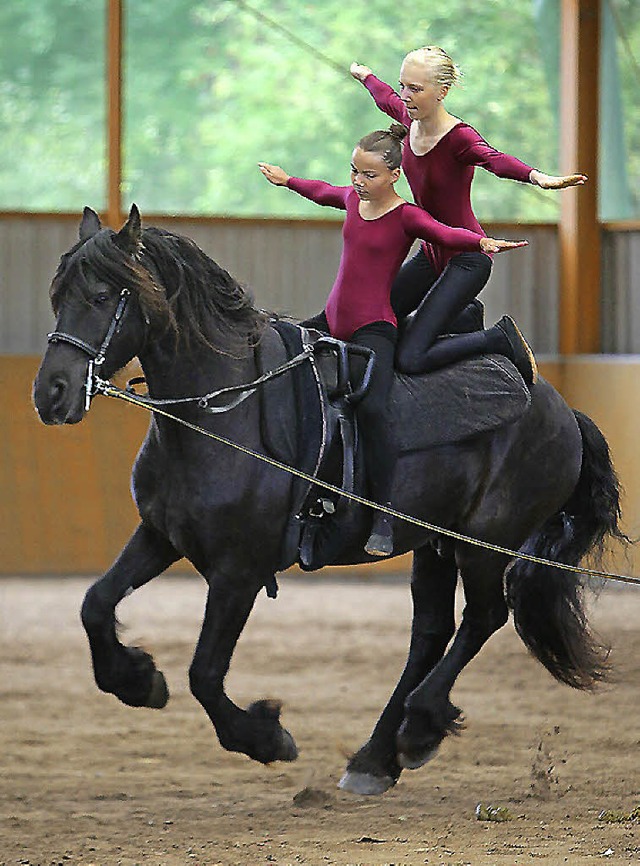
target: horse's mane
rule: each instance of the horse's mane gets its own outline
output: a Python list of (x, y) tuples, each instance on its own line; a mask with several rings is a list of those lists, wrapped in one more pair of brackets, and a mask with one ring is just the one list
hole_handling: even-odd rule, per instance
[(209, 257), (190, 239), (156, 227), (148, 227), (142, 231), (138, 252), (134, 257), (117, 243), (118, 234), (110, 229), (102, 229), (87, 240), (78, 243), (62, 257), (50, 289), (51, 302), (56, 315), (63, 299), (71, 290), (82, 294), (82, 289), (87, 283), (87, 271), (108, 284), (119, 288), (126, 286), (136, 294), (144, 315), (156, 325), (160, 324), (175, 334), (177, 345), (187, 346), (198, 344), (226, 354), (243, 355), (258, 342), (269, 320), (268, 314), (254, 306), (252, 297), (230, 274)]

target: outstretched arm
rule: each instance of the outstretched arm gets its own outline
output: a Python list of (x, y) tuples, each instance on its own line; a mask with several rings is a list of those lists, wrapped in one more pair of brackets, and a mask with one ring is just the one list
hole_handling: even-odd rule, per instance
[(350, 67), (350, 73), (357, 80), (361, 82), (370, 93), (379, 109), (397, 121), (409, 128), (411, 122), (404, 103), (392, 87), (378, 79), (369, 67), (353, 62)]
[(426, 211), (414, 205), (405, 205), (402, 210), (403, 226), (406, 233), (412, 237), (434, 242), (443, 246), (462, 251), (481, 251), (485, 253), (496, 253), (525, 246), (529, 243), (523, 240), (513, 241), (485, 237), (471, 230), (465, 228), (448, 226), (436, 220)]
[(271, 183), (277, 186), (286, 186), (287, 183), (290, 177), (281, 167), (261, 162), (258, 165), (261, 172), (266, 179)]
[(578, 185), (583, 185), (588, 179), (586, 175), (578, 173), (565, 176), (554, 176), (543, 173), (533, 168), (529, 175), (531, 183), (545, 189), (563, 189)]
[(524, 240), (512, 241), (501, 239), (496, 239), (488, 237), (483, 237), (480, 241), (480, 247), (483, 253), (497, 253), (523, 247), (528, 245), (528, 241)]
[(346, 209), (346, 199), (351, 187), (336, 187), (321, 180), (311, 180), (289, 176), (281, 167), (261, 162), (257, 164), (264, 177), (271, 183), (277, 186), (285, 186), (302, 196), (318, 204), (342, 209)]
[(362, 83), (368, 75), (372, 74), (372, 70), (368, 67), (357, 63), (358, 62), (353, 62), (350, 67), (350, 73), (354, 78)]
[(484, 140), (476, 130), (468, 126), (462, 126), (458, 128), (454, 152), (456, 157), (460, 162), (471, 165), (478, 165), (498, 176), (536, 185), (544, 189), (560, 189), (583, 184), (587, 181), (587, 177), (583, 174), (578, 173), (565, 176), (554, 176), (546, 174), (530, 166), (518, 159), (495, 149)]

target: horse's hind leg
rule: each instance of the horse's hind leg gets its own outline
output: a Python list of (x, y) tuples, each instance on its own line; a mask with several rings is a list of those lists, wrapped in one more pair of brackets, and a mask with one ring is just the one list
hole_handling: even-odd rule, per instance
[(413, 615), (410, 648), (405, 668), (393, 693), (369, 739), (350, 760), (346, 771), (339, 784), (342, 789), (359, 794), (380, 794), (396, 783), (401, 771), (397, 758), (397, 734), (405, 715), (404, 703), (407, 695), (421, 683), (427, 674), (442, 657), (455, 630), (454, 607), (457, 567), (452, 557), (443, 560), (430, 545), (414, 551), (411, 588), (413, 605)]
[(151, 656), (139, 648), (123, 646), (117, 638), (115, 608), (125, 596), (154, 578), (180, 557), (166, 539), (141, 523), (114, 564), (86, 593), (81, 612), (82, 621), (89, 639), (96, 683), (101, 690), (113, 694), (127, 705), (161, 708), (167, 704), (168, 692), (164, 676), (156, 668)]
[(251, 611), (258, 592), (266, 583), (265, 579), (256, 580), (236, 575), (233, 580), (217, 576), (209, 576), (209, 591), (202, 630), (189, 672), (191, 691), (203, 707), (214, 725), (221, 745), (229, 751), (241, 752), (253, 759), (266, 764), (278, 760), (291, 761), (297, 759), (297, 750), (293, 738), (279, 723), (280, 704), (275, 701), (259, 701), (244, 710), (233, 703), (224, 691), (224, 682), (235, 646)]
[(466, 603), (461, 624), (448, 651), (420, 685), (411, 692), (405, 702), (405, 718), (400, 728), (397, 739), (398, 762), (404, 768), (415, 769), (433, 757), (446, 734), (457, 732), (460, 710), (451, 703), (449, 696), (458, 675), (479, 651), (490, 636), (507, 622), (508, 612), (504, 596), (502, 579), (508, 558), (498, 554), (477, 552), (466, 545), (458, 560), (464, 588)]

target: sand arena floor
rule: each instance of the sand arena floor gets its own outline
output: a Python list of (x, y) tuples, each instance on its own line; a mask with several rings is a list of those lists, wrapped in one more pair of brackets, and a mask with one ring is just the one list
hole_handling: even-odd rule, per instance
[[(554, 682), (525, 652), (510, 624), (497, 634), (461, 676), (452, 697), (464, 710), (467, 726), (462, 736), (447, 740), (434, 761), (418, 771), (405, 772), (396, 788), (379, 798), (354, 797), (335, 788), (349, 754), (366, 739), (404, 664), (410, 621), (408, 582), (364, 576), (360, 579), (284, 577), (276, 602), (261, 596), (240, 642), (228, 680), (229, 693), (241, 706), (263, 696), (283, 700), (283, 723), (295, 736), (301, 755), (295, 764), (264, 767), (222, 750), (202, 709), (189, 694), (187, 670), (204, 608), (205, 584), (195, 577), (161, 577), (119, 605), (124, 640), (152, 651), (169, 684), (172, 699), (163, 711), (128, 708), (96, 689), (78, 611), (89, 580), (45, 578), (0, 580), (0, 865), (191, 866), (242, 866), (310, 864), (314, 866), (440, 866), (484, 866), (626, 864), (640, 862), (640, 823), (629, 816), (640, 803), (640, 590), (611, 584), (594, 606), (593, 623), (611, 644), (617, 682), (594, 695), (577, 693)], [(478, 821), (476, 804), (508, 809), (509, 822)], [(598, 818), (603, 810), (610, 810), (615, 821)]]

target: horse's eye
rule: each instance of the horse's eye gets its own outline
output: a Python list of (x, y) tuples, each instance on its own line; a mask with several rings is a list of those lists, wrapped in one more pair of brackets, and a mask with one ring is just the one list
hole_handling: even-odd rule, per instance
[(95, 306), (100, 306), (106, 303), (110, 299), (109, 293), (105, 292), (101, 292), (93, 297), (92, 301)]

